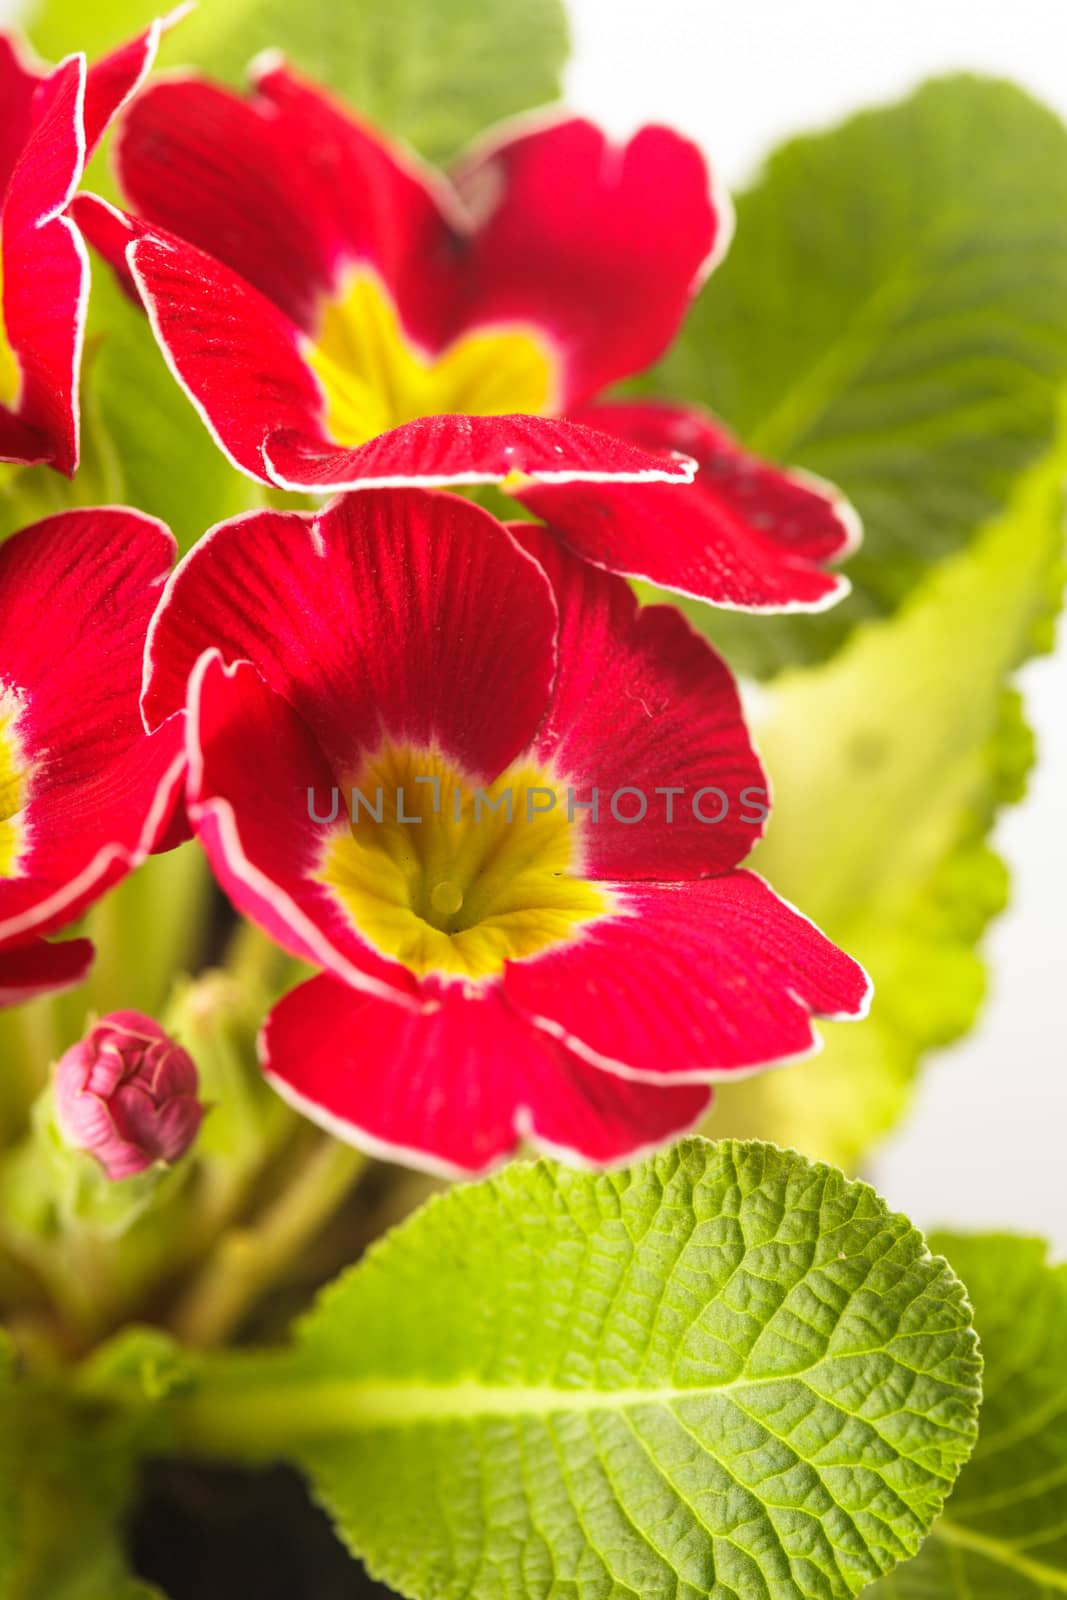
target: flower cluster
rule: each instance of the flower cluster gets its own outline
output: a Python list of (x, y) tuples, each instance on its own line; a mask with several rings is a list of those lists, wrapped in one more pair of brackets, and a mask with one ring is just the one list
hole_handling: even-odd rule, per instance
[[(135, 211), (121, 214), (98, 197), (80, 196), (73, 208), (81, 226), (144, 305), (171, 369), (234, 464), (257, 480), (293, 490), (505, 482), (587, 561), (713, 602), (758, 609), (818, 608), (841, 596), (848, 585), (821, 565), (848, 552), (857, 531), (851, 511), (826, 487), (753, 460), (706, 416), (667, 407), (596, 403), (600, 391), (652, 363), (668, 346), (697, 290), (729, 244), (733, 215), (695, 146), (666, 128), (646, 127), (620, 147), (587, 122), (562, 116), (520, 121), (465, 155), (448, 177), (429, 171), (270, 56), (256, 62), (249, 101), (194, 77), (170, 78), (141, 94), (124, 120), (117, 151), (117, 176)], [(697, 472), (697, 493), (664, 496), (661, 484), (689, 482)]]
[[(77, 366), (84, 314), (84, 232), (144, 311), (171, 371), (234, 466), (273, 489), (334, 493), (318, 511), (255, 510), (210, 529), (172, 573), (168, 533), (134, 510), (72, 511), (22, 531), (0, 549), (0, 992), (5, 1003), (81, 977), (92, 953), (84, 941), (45, 942), (127, 871), (193, 831), (234, 906), (319, 974), (283, 995), (265, 1020), (260, 1049), (269, 1081), (314, 1120), (367, 1148), (449, 1173), (484, 1170), (525, 1139), (574, 1159), (614, 1162), (701, 1119), (715, 1080), (813, 1049), (812, 1016), (860, 1016), (869, 992), (864, 972), (742, 863), (767, 819), (767, 787), (728, 667), (671, 605), (637, 606), (630, 576), (715, 604), (755, 610), (821, 609), (845, 592), (846, 579), (826, 569), (856, 538), (852, 513), (827, 486), (752, 458), (712, 418), (671, 404), (603, 399), (606, 388), (657, 360), (730, 237), (730, 209), (691, 142), (655, 126), (616, 146), (588, 122), (557, 115), (511, 126), (467, 154), (448, 177), (431, 172), (272, 58), (259, 61), (249, 98), (183, 74), (151, 85), (130, 100), (115, 149), (126, 210), (75, 190), (87, 151), (147, 68), (159, 26), (88, 73), (78, 57), (44, 75), (2, 46), (3, 319), (0, 323), (0, 454), (72, 471), (77, 461)], [(503, 522), (451, 489), (495, 483), (533, 520)], [(66, 1088), (68, 1122), (90, 1091)]]

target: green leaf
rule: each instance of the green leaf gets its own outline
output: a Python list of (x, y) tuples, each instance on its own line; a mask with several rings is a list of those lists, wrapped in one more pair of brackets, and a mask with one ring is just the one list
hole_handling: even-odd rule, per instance
[(1063, 580), (1063, 486), (1067, 454), (1063, 445), (1021, 483), (1012, 505), (963, 552), (936, 569), (893, 619), (864, 626), (829, 664), (783, 677), (772, 689), (767, 718), (755, 729), (771, 775), (775, 804), (766, 840), (753, 860), (775, 886), (869, 968), (876, 989), (870, 1015), (863, 1023), (823, 1024), (824, 1053), (809, 1062), (721, 1087), (710, 1131), (745, 1137), (774, 1137), (853, 1170), (871, 1144), (900, 1118), (922, 1053), (957, 1037), (971, 1027), (984, 991), (984, 971), (978, 947), (984, 927), (1006, 901), (1006, 870), (985, 842), (998, 807), (1022, 794), (1033, 747), (1015, 694), (1004, 687), (1014, 668), (1032, 652), (1049, 648)]
[[(446, 158), (477, 132), (500, 118), (556, 99), (567, 50), (567, 29), (561, 0), (346, 0), (294, 5), (285, 0), (205, 0), (163, 43), (161, 64), (192, 64), (236, 85), (243, 83), (249, 59), (266, 48), (280, 48), (298, 68), (333, 88), (371, 121), (411, 142), (432, 159)], [(76, 47), (98, 54), (160, 13), (158, 0), (103, 0), (88, 9), (77, 0), (44, 0), (31, 16), (30, 31), (39, 50), (55, 58)]]
[(320, 1298), (288, 1355), (205, 1359), (198, 1384), (173, 1402), (170, 1448), (297, 1459), (349, 1545), (381, 1580), (419, 1600), (533, 1600), (566, 1594), (575, 1600), (832, 1599), (852, 1594), (917, 1547), (974, 1442), (979, 1370), (963, 1286), (904, 1218), (892, 1215), (870, 1188), (777, 1148), (691, 1140), (628, 1171), (594, 1175), (539, 1162), (448, 1192), (383, 1241)]
[[(101, 1405), (73, 1409), (61, 1385), (30, 1376), (15, 1382), (9, 1369), (0, 1373), (0, 1600), (164, 1600), (159, 1591), (135, 1579), (128, 1570), (122, 1542), (122, 1518), (129, 1499), (147, 1411), (129, 1407), (123, 1414)], [(166, 1358), (157, 1350), (163, 1339), (152, 1332), (129, 1335), (122, 1343), (130, 1352), (116, 1362), (107, 1351), (97, 1359), (111, 1381), (118, 1374), (131, 1386), (137, 1382), (146, 1401), (152, 1395), (132, 1357), (138, 1338), (161, 1367)], [(91, 1401), (92, 1367), (84, 1388)], [(147, 1359), (146, 1350), (140, 1350), (142, 1367)]]
[(1044, 1241), (1003, 1235), (965, 1237), (946, 1235), (936, 1241), (966, 1278), (982, 1343), (986, 1377), (979, 1441), (944, 1514), (918, 1556), (869, 1591), (871, 1600), (1046, 1600), (1067, 1593), (1067, 1365), (1067, 1265), (1050, 1266)]
[(757, 185), (738, 200), (738, 232), (728, 258), (709, 281), (676, 345), (643, 386), (710, 406), (762, 454), (806, 467), (841, 485), (863, 516), (866, 540), (847, 567), (857, 593), (822, 617), (747, 618), (695, 609), (700, 624), (745, 669), (764, 673), (782, 664), (825, 656), (861, 616), (890, 613), (930, 566), (956, 549), (1007, 502), (1020, 470), (1048, 449), (1053, 436), (1058, 392), (1067, 373), (1067, 132), (1055, 116), (1010, 84), (967, 76), (932, 81), (899, 105), (862, 113), (828, 133), (794, 140), (773, 155)]

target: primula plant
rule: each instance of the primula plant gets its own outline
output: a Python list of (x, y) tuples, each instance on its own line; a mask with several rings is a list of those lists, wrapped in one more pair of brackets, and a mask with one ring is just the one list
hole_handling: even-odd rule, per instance
[(958, 77), (782, 149), (735, 209), (703, 150), (665, 126), (616, 140), (557, 102), (566, 26), (556, 0), (368, 0), (357, 8), (206, 0), (192, 15), (44, 0), (25, 39), (0, 38), (0, 1600), (320, 1599), (391, 1591), (418, 1600), (1036, 1599), (1067, 1591), (1067, 1280), (1034, 1239), (923, 1235), (861, 1180), (867, 1152), (904, 1115), (923, 1057), (972, 1025), (982, 990), (981, 933), (1006, 896), (989, 826), (1023, 788), (1031, 747), (1010, 674), (1050, 640), (1062, 579), (1063, 384), (1067, 383), (1067, 131), (1008, 84)]

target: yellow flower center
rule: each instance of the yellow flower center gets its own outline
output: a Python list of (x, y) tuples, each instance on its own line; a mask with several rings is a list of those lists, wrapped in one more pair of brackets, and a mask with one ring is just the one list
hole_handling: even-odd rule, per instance
[(328, 303), (320, 332), (305, 353), (326, 394), (326, 429), (337, 443), (353, 447), (415, 418), (445, 414), (496, 415), (517, 412), (543, 414), (554, 408), (555, 362), (546, 341), (529, 329), (505, 327), (465, 334), (434, 357), (419, 349), (405, 333), (394, 305), (373, 274), (364, 270), (354, 273), (340, 297)]
[[(610, 892), (580, 877), (582, 813), (569, 818), (567, 791), (531, 764), (517, 764), (482, 788), (439, 754), (386, 744), (334, 798), (339, 808), (319, 874), (364, 936), (381, 954), (401, 962), (420, 977), (431, 973), (477, 980), (500, 972), (506, 961), (523, 959), (576, 937), (583, 925), (614, 910)], [(328, 816), (331, 796), (315, 796), (315, 815)]]
[(17, 730), (17, 721), (20, 709), (18, 702), (11, 693), (0, 688), (0, 878), (12, 877), (16, 872), (24, 834), (21, 814), (27, 800), (29, 768), (23, 754)]
[(21, 374), (16, 356), (7, 336), (3, 310), (3, 266), (2, 245), (0, 245), (0, 403), (12, 408), (17, 404), (21, 387)]

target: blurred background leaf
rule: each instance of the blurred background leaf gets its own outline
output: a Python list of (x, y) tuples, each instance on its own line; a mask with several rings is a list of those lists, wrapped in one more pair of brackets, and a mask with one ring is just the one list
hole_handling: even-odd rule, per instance
[(677, 343), (640, 387), (707, 405), (751, 446), (775, 460), (801, 465), (840, 485), (865, 520), (865, 542), (846, 567), (857, 591), (848, 602), (819, 617), (742, 617), (694, 607), (690, 614), (740, 668), (763, 675), (782, 665), (827, 656), (861, 617), (890, 613), (934, 563), (958, 548), (1007, 503), (1019, 472), (1053, 443), (1058, 393), (1067, 375), (1067, 131), (1054, 114), (1008, 83), (963, 76), (931, 81), (902, 103), (860, 114), (830, 132), (792, 140), (771, 157), (760, 180), (738, 200), (738, 231), (730, 252), (699, 298)]
[[(249, 59), (264, 49), (279, 49), (301, 70), (327, 84), (368, 119), (407, 140), (432, 160), (448, 159), (467, 140), (498, 119), (556, 99), (569, 43), (561, 0), (390, 0), (387, 5), (341, 0), (328, 4), (295, 4), (290, 0), (203, 0), (163, 43), (162, 65), (190, 64), (236, 85), (242, 84)], [(55, 60), (74, 48), (98, 54), (166, 10), (167, 0), (100, 0), (91, 8), (76, 0), (44, 0), (26, 10), (27, 25), (38, 51)]]
[(819, 1025), (826, 1049), (810, 1062), (722, 1086), (708, 1127), (713, 1136), (771, 1137), (854, 1170), (871, 1144), (900, 1118), (922, 1053), (963, 1034), (973, 1023), (985, 984), (978, 942), (987, 922), (1006, 902), (1006, 870), (986, 842), (997, 808), (1022, 796), (1033, 745), (1008, 678), (1023, 659), (1050, 648), (1064, 577), (1064, 478), (1067, 473), (1067, 429), (1063, 443), (1022, 481), (1010, 508), (976, 537), (972, 546), (934, 570), (894, 618), (864, 625), (829, 664), (784, 675), (771, 689), (764, 716), (756, 719), (756, 737), (769, 769), (775, 804), (767, 836), (752, 861), (776, 887), (868, 967), (876, 989), (869, 1018), (861, 1023)]

